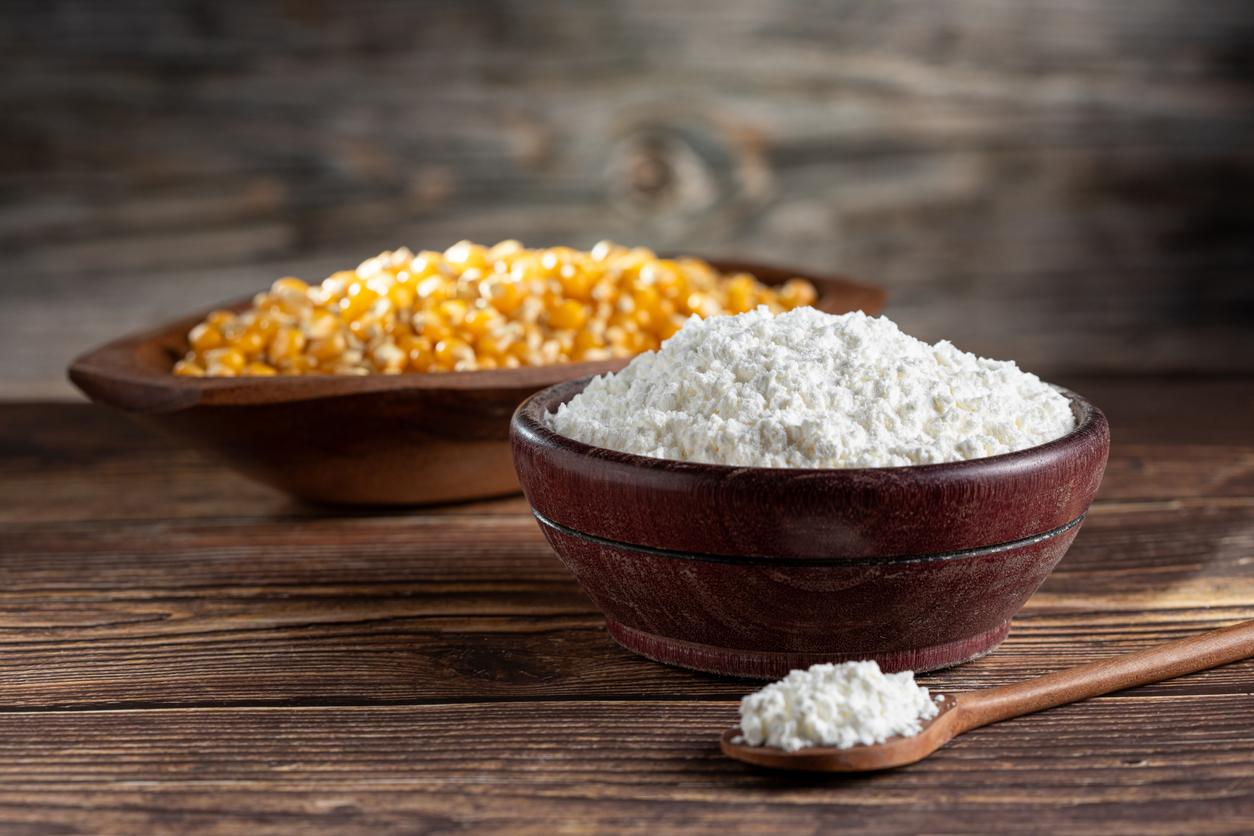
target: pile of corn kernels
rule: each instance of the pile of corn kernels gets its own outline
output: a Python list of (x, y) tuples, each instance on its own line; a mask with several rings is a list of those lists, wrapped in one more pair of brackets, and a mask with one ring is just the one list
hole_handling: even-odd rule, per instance
[(367, 260), (355, 270), (337, 272), (315, 286), (293, 277), (280, 278), (244, 312), (215, 311), (189, 333), (190, 352), (174, 366), (175, 374), (197, 376), (405, 373), (513, 368), (625, 357), (656, 348), (690, 317), (744, 312), (763, 304), (777, 312), (813, 303), (817, 295), (812, 283), (796, 278), (775, 289), (764, 285), (748, 274), (725, 275), (698, 259), (662, 259), (649, 250), (603, 242), (586, 252), (564, 247), (528, 250), (515, 240), (488, 247), (463, 241), (442, 252), (397, 249)]

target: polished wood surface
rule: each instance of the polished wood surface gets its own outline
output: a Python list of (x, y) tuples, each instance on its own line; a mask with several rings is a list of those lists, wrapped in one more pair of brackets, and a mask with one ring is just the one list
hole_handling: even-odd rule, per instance
[(728, 729), (720, 739), (720, 747), (726, 755), (751, 764), (774, 769), (826, 772), (860, 772), (877, 771), (917, 763), (959, 735), (990, 724), (1138, 686), (1151, 684), (1254, 657), (1254, 619), (1136, 652), (1097, 661), (996, 688), (933, 697), (941, 700), (939, 713), (924, 723), (916, 735), (890, 738), (882, 743), (841, 748), (815, 746), (788, 752), (771, 746), (753, 746), (739, 740), (739, 728)]
[[(974, 730), (914, 767), (856, 778), (785, 775), (756, 770), (720, 755), (717, 737), (736, 720), (736, 701), (756, 684), (664, 667), (623, 651), (606, 635), (600, 615), (547, 547), (522, 497), (401, 512), (329, 513), (294, 502), (107, 411), (84, 404), (0, 404), (0, 830), (79, 832), (331, 833), (456, 830), (497, 833), (844, 830), (930, 832), (960, 824), (964, 831), (1247, 832), (1254, 813), (1254, 662), (1246, 661)], [(1005, 644), (983, 660), (920, 677), (927, 686), (950, 693), (1005, 685), (1254, 618), (1254, 379), (1067, 378), (1057, 380), (1103, 405), (1114, 439), (1104, 484), (1074, 547), (1020, 613)]]

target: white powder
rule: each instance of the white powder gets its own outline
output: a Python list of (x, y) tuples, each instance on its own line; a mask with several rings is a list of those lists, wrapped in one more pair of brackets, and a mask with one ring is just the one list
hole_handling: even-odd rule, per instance
[(785, 678), (743, 698), (740, 706), (742, 742), (755, 746), (765, 745), (791, 751), (816, 746), (844, 748), (881, 743), (893, 736), (912, 736), (920, 732), (924, 722), (940, 713), (927, 688), (916, 685), (912, 671), (885, 675), (874, 660), (838, 664), (818, 664), (804, 671), (795, 669)]
[(549, 416), (549, 426), (558, 433), (595, 446), (652, 457), (738, 466), (827, 468), (900, 466), (964, 460), (1012, 452), (1054, 440), (1075, 428), (1068, 399), (1013, 363), (979, 358), (944, 341), (931, 345), (903, 333), (890, 319), (857, 313), (834, 316), (806, 307), (776, 316), (761, 308), (741, 315), (691, 320), (656, 352), (641, 354), (620, 372), (595, 378), (582, 392)]

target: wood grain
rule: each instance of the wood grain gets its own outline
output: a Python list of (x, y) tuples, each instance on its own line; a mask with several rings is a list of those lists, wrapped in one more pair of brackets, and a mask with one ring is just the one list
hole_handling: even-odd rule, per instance
[(936, 0), (928, 3), (785, 0), (571, 3), (506, 0), (485, 5), (365, 0), (349, 8), (308, 0), (210, 4), (125, 1), (107, 3), (8, 3), (0, 21), (5, 70), (0, 109), (0, 246), (13, 279), (0, 285), (0, 353), (4, 380), (27, 395), (68, 396), (61, 370), (70, 357), (93, 344), (293, 274), (315, 279), (396, 244), (443, 247), (463, 237), (588, 245), (605, 236), (661, 247), (681, 245), (850, 272), (891, 288), (894, 314), (911, 332), (1024, 363), (1035, 370), (1251, 370), (1250, 188), (1254, 183), (1254, 76), (1248, 68), (1254, 14), (1245, 0), (1059, 3), (1054, 0)]
[[(717, 754), (717, 735), (735, 719), (736, 701), (752, 684), (656, 665), (619, 649), (516, 498), (403, 512), (326, 513), (294, 503), (101, 409), (73, 404), (0, 404), (0, 832), (330, 833), (465, 830), (487, 833), (793, 831), (925, 832), (957, 820), (967, 832), (1243, 833), (1254, 814), (1254, 663), (1248, 661), (974, 731), (919, 766), (861, 780), (784, 777), (749, 770)], [(920, 677), (926, 685), (950, 693), (1007, 684), (1254, 618), (1254, 381), (1236, 377), (1201, 379), (1095, 377), (1065, 380), (1108, 412), (1113, 441), (1106, 481), (1073, 548), (1016, 620), (998, 652), (965, 666)]]
[(1246, 828), (1254, 802), (1254, 749), (1244, 695), (1195, 699), (1117, 696), (970, 733), (930, 760), (910, 769), (852, 780), (757, 773), (717, 753), (717, 734), (736, 717), (734, 702), (579, 702), (379, 708), (245, 709), (83, 712), (0, 716), (0, 809), (5, 823), (129, 831), (202, 829), (222, 833), (434, 831), (456, 828), (493, 833), (551, 833), (555, 825), (574, 832), (654, 832), (672, 830), (763, 832), (842, 829), (870, 832), (927, 831), (942, 821), (961, 819), (964, 831), (1064, 829), (1090, 833), (1135, 821), (1142, 833), (1237, 833)]

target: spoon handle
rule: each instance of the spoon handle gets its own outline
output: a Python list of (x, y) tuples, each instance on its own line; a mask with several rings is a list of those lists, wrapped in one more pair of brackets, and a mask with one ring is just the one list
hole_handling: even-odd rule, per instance
[(1143, 650), (1067, 669), (1018, 683), (962, 695), (957, 700), (959, 733), (992, 723), (1128, 688), (1161, 681), (1241, 660), (1254, 656), (1254, 620)]

